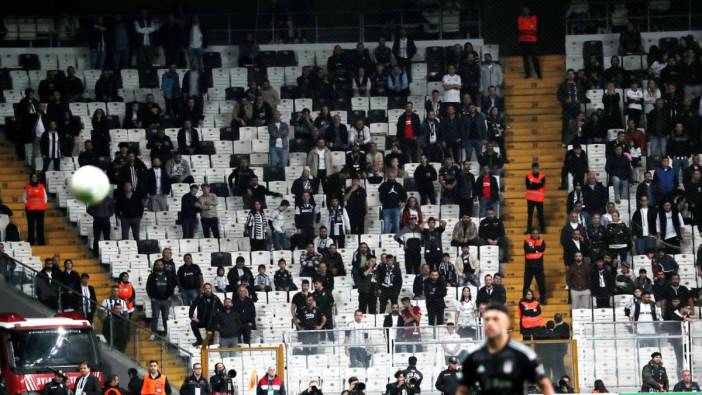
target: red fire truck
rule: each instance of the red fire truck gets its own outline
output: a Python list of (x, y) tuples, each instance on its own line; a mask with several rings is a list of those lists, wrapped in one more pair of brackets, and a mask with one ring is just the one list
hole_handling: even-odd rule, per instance
[(0, 365), (5, 383), (11, 395), (38, 393), (42, 391), (45, 384), (52, 380), (55, 371), (62, 370), (68, 379), (69, 386), (73, 389), (79, 374), (79, 364), (84, 361), (88, 363), (94, 375), (99, 378), (101, 383), (104, 381), (97, 338), (90, 323), (78, 314), (59, 314), (51, 318), (26, 318), (14, 313), (0, 313)]

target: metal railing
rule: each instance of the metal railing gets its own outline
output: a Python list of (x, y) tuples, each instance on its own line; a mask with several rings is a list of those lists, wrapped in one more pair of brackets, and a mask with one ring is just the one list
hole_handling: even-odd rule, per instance
[[(170, 353), (179, 356), (178, 360), (184, 368), (189, 365), (189, 359), (193, 356), (189, 351), (169, 342), (166, 338), (151, 332), (149, 328), (132, 320), (126, 313), (121, 316), (117, 316), (103, 307), (99, 301), (90, 299), (61, 282), (52, 277), (48, 290), (55, 296), (55, 300), (51, 298), (39, 298), (37, 294), (37, 280), (42, 281), (40, 272), (5, 254), (0, 259), (4, 259), (5, 264), (0, 264), (0, 274), (4, 279), (5, 285), (12, 287), (56, 312), (74, 311), (86, 316), (80, 307), (90, 303), (94, 316), (92, 324), (96, 335), (103, 335), (108, 346), (112, 349), (123, 353), (139, 363), (153, 359), (163, 361), (165, 356)], [(168, 364), (162, 363), (164, 373), (168, 372)]]
[[(642, 32), (682, 30), (697, 30), (702, 28), (702, 9), (698, 5), (696, 10), (694, 0), (671, 2), (671, 7), (678, 7), (669, 13), (661, 13), (651, 9), (646, 1), (642, 4), (645, 6), (645, 15), (629, 15), (625, 18), (634, 24)], [(616, 4), (626, 3), (626, 1), (609, 2), (594, 2), (590, 1), (588, 16), (583, 16), (579, 14), (565, 18), (565, 24), (566, 34), (592, 34), (613, 32), (612, 15)], [(616, 25), (623, 30), (626, 26)], [(642, 2), (638, 2), (640, 8)]]
[[(464, 5), (451, 8), (432, 7), (373, 11), (308, 11), (239, 13), (198, 13), (203, 25), (208, 27), (209, 43), (216, 45), (238, 45), (247, 33), (252, 33), (259, 44), (294, 43), (329, 43), (367, 41), (374, 41), (384, 35), (389, 42), (401, 27), (414, 39), (482, 38), (482, 28), (479, 9)], [(50, 46), (74, 46), (76, 42), (87, 43), (88, 29), (97, 14), (58, 18), (53, 15), (30, 16), (3, 16), (8, 33), (4, 41), (18, 41), (35, 47), (35, 42)], [(78, 21), (79, 29), (68, 33), (60, 29), (65, 20)], [(128, 22), (138, 15), (123, 15)], [(167, 15), (151, 15), (163, 20)]]

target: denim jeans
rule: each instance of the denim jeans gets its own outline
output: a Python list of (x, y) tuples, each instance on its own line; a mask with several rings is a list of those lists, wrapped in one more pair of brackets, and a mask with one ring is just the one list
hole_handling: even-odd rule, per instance
[(643, 236), (635, 239), (635, 243), (636, 253), (640, 255), (645, 254), (647, 250), (651, 249), (655, 249), (657, 245), (657, 241), (655, 237), (651, 236)]
[(673, 159), (672, 164), (673, 169), (675, 173), (674, 174), (678, 176), (678, 179), (682, 179), (682, 173), (688, 168), (689, 164), (689, 160), (686, 158), (684, 159)]
[(492, 208), (495, 212), (496, 216), (500, 217), (499, 216), (499, 211), (500, 205), (498, 200), (498, 202), (494, 202), (489, 199), (486, 199), (481, 197), (479, 203), (480, 207), (479, 212), (479, 217), (482, 218), (486, 216), (486, 212), (488, 208)]
[(271, 147), (269, 155), (270, 161), (270, 165), (273, 167), (283, 168), (287, 166), (289, 153), (287, 148), (279, 148)]
[(479, 287), (479, 279), (477, 275), (475, 274), (465, 274), (463, 278), (462, 279), (462, 284), (463, 286), (472, 285), (476, 287)]
[(284, 250), (286, 249), (288, 244), (287, 241), (285, 233), (274, 231), (273, 234), (273, 240), (274, 250)]
[(653, 157), (661, 157), (665, 154), (667, 145), (666, 136), (649, 136), (649, 155)]
[[(472, 152), (475, 151), (476, 159), (477, 160), (481, 154), (482, 149), (482, 145), (480, 140), (473, 140), (463, 139), (463, 146), (465, 154), (465, 160), (472, 160)], [(460, 158), (455, 158), (456, 162)]]
[(97, 70), (102, 70), (103, 67), (105, 62), (106, 55), (106, 51), (100, 51), (96, 49), (91, 49), (90, 52), (90, 62), (92, 69)]
[(203, 56), (203, 52), (204, 52), (203, 48), (189, 48), (189, 53), (188, 51), (189, 59), (189, 65), (192, 65), (193, 63), (197, 63), (200, 69), (204, 69), (203, 60), (202, 62)]
[(152, 298), (151, 300), (152, 316), (150, 326), (151, 331), (155, 333), (157, 330), (159, 315), (161, 315), (163, 326), (165, 332), (167, 329), (167, 321), (169, 316), (170, 306), (170, 299), (164, 300), (160, 300)]
[(383, 233), (398, 233), (400, 230), (400, 208), (385, 208), (382, 210), (383, 224)]
[(622, 179), (616, 176), (612, 176), (611, 179), (614, 189), (615, 196), (624, 199), (628, 199), (629, 195), (629, 179)]
[(185, 306), (190, 306), (195, 299), (196, 299), (199, 294), (199, 290), (197, 289), (182, 289), (181, 287), (180, 291), (182, 303)]

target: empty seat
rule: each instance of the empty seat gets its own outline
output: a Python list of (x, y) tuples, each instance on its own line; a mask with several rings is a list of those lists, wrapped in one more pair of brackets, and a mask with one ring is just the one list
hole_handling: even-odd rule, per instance
[(443, 63), (444, 59), (444, 48), (437, 46), (430, 46), (425, 49), (425, 58), (427, 62), (438, 62)]
[(19, 66), (25, 70), (38, 70), (41, 68), (40, 65), (39, 57), (37, 54), (29, 53), (19, 54)]
[(591, 56), (595, 56), (601, 64), (603, 60), (603, 45), (602, 41), (591, 40), (583, 42), (583, 58), (585, 63), (587, 64)]
[(205, 52), (203, 56), (203, 65), (205, 69), (209, 70), (214, 68), (218, 68), (222, 67), (222, 58), (220, 52)]
[(277, 66), (283, 67), (296, 66), (297, 62), (294, 51), (288, 50), (282, 50), (277, 52), (276, 61)]

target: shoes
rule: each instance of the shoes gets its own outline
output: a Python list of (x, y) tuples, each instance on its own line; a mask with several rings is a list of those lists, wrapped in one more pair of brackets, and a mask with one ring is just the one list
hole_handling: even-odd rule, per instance
[(197, 341), (191, 344), (195, 347), (198, 347), (202, 345), (202, 342), (201, 341)]
[(567, 190), (567, 187), (563, 185), (560, 185), (558, 188), (558, 190)]

